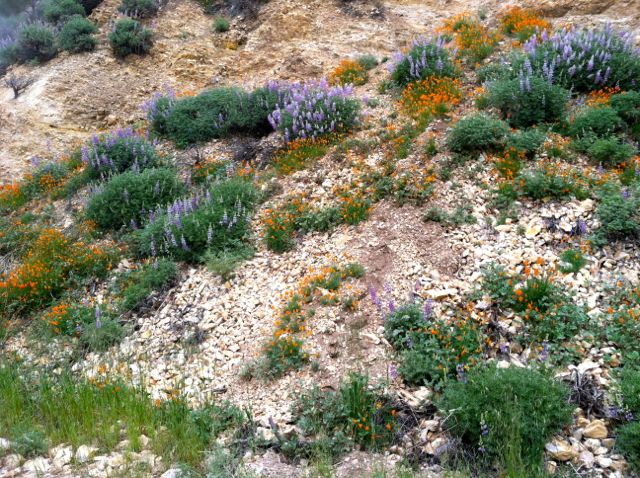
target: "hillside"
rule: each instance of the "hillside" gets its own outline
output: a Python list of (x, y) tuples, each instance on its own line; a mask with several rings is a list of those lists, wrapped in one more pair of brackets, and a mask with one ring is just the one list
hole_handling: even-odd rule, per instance
[(640, 0), (514, 2), (437, 0), (334, 1), (270, 0), (251, 13), (223, 7), (208, 14), (196, 0), (151, 1), (158, 11), (139, 22), (154, 32), (149, 54), (115, 56), (111, 38), (121, 0), (103, 0), (87, 18), (96, 26), (94, 50), (80, 53), (61, 52), (46, 62), (11, 64), (5, 77), (31, 78), (32, 82), (16, 99), (9, 87), (0, 91), (0, 367), (0, 477), (247, 477), (632, 477), (640, 474), (640, 297), (639, 280)]

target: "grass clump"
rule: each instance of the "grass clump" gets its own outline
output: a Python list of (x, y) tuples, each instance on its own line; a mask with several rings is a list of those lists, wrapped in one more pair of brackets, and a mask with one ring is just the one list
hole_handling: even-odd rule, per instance
[(207, 404), (198, 409), (190, 409), (185, 399), (179, 396), (169, 401), (154, 401), (144, 389), (130, 386), (120, 381), (103, 378), (91, 380), (77, 379), (67, 373), (49, 377), (44, 372), (37, 376), (7, 361), (0, 368), (0, 427), (12, 442), (27, 433), (37, 433), (52, 446), (63, 443), (77, 447), (84, 444), (91, 444), (105, 451), (112, 450), (125, 437), (134, 451), (141, 449), (140, 436), (144, 434), (150, 439), (150, 447), (153, 452), (163, 457), (168, 463), (179, 462), (199, 467), (204, 451), (208, 449), (217, 435), (223, 431), (241, 425), (244, 420), (242, 412), (228, 404)]
[(482, 450), (481, 459), (489, 466), (496, 465), (501, 472), (510, 477), (531, 476), (533, 470), (543, 470), (544, 445), (572, 419), (572, 407), (568, 404), (569, 390), (546, 373), (534, 370), (515, 368), (499, 369), (489, 367), (472, 370), (463, 381), (448, 384), (437, 404), (443, 415), (450, 416), (447, 422), (451, 431), (473, 450)]
[(153, 45), (153, 32), (135, 20), (129, 18), (125, 18), (117, 21), (113, 30), (109, 35), (109, 42), (114, 53), (117, 57), (124, 58), (131, 54), (144, 55), (149, 53)]
[(148, 220), (149, 213), (155, 210), (159, 206), (163, 206), (180, 196), (184, 191), (184, 187), (178, 178), (174, 170), (163, 168), (150, 168), (140, 172), (134, 171), (128, 171), (113, 177), (104, 184), (90, 197), (86, 209), (86, 217), (95, 222), (98, 227), (104, 229), (117, 229), (123, 226), (135, 229)]
[(485, 114), (475, 114), (463, 118), (455, 124), (447, 137), (447, 145), (451, 151), (461, 154), (466, 154), (475, 153), (483, 151), (493, 151), (501, 149), (505, 142), (509, 129), (508, 125), (499, 119)]
[(566, 273), (577, 273), (585, 266), (587, 261), (584, 256), (580, 249), (570, 248), (562, 252), (560, 256), (560, 267), (561, 272)]
[(546, 138), (546, 133), (536, 128), (532, 128), (530, 129), (513, 131), (507, 138), (506, 145), (506, 150), (514, 149), (519, 152), (523, 152), (528, 158), (533, 158), (543, 145)]
[(59, 37), (59, 42), (61, 49), (73, 53), (77, 53), (94, 50), (96, 45), (96, 40), (94, 35), (99, 31), (93, 22), (85, 18), (79, 17), (74, 17), (65, 23), (60, 32)]
[(154, 16), (159, 12), (159, 4), (157, 0), (123, 0), (117, 10), (131, 17), (140, 18), (146, 18)]
[(617, 430), (616, 449), (624, 455), (632, 470), (636, 472), (640, 472), (640, 422), (636, 421), (625, 425), (621, 427)]
[(613, 241), (628, 238), (636, 238), (640, 232), (640, 217), (638, 212), (640, 205), (640, 196), (636, 188), (628, 188), (622, 189), (618, 186), (612, 183), (603, 185), (598, 193), (599, 203), (596, 211), (596, 215), (600, 223), (599, 227), (595, 230), (591, 240), (594, 245), (600, 247), (606, 245), (609, 241)]
[(222, 17), (218, 17), (214, 19), (213, 27), (216, 32), (221, 33), (229, 31), (230, 27), (230, 23), (226, 18)]
[(167, 259), (161, 258), (145, 264), (138, 269), (124, 274), (117, 279), (116, 288), (120, 291), (119, 295), (121, 298), (119, 309), (126, 311), (139, 308), (151, 294), (169, 287), (174, 283), (178, 275), (178, 271), (175, 263)]

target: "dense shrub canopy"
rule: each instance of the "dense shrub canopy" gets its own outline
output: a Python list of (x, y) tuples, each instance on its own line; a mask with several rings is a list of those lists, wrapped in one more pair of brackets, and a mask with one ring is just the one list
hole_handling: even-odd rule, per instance
[(184, 192), (184, 188), (173, 170), (161, 168), (157, 169), (151, 168), (141, 172), (129, 171), (115, 176), (95, 191), (89, 200), (86, 212), (87, 218), (94, 221), (99, 227), (106, 229), (116, 229), (122, 226), (127, 226), (135, 228), (147, 219), (150, 212), (156, 209), (157, 205), (164, 205), (172, 201)]
[(43, 15), (46, 20), (57, 25), (63, 23), (75, 15), (85, 16), (86, 14), (84, 7), (76, 0), (48, 0), (43, 9)]
[(125, 18), (118, 21), (115, 26), (114, 30), (109, 34), (109, 40), (115, 55), (119, 57), (123, 58), (131, 54), (145, 55), (151, 50), (153, 43), (153, 32), (143, 26), (138, 22), (129, 18)]
[(454, 125), (447, 138), (447, 145), (453, 151), (459, 153), (468, 153), (489, 150), (495, 150), (503, 145), (509, 130), (508, 125), (502, 121), (492, 116), (481, 114), (475, 114), (462, 119)]
[(94, 35), (98, 30), (94, 23), (87, 19), (77, 16), (67, 21), (61, 30), (59, 36), (59, 43), (61, 48), (72, 53), (77, 53), (85, 51), (92, 51), (96, 45), (96, 40)]
[(33, 60), (38, 61), (46, 61), (54, 57), (57, 53), (55, 34), (51, 28), (42, 24), (34, 23), (24, 26), (19, 32), (15, 52), (17, 60), (25, 62)]

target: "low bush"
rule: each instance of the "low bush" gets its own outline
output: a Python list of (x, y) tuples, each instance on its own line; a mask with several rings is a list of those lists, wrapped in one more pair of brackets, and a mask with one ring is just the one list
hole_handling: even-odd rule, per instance
[(45, 4), (43, 10), (43, 17), (49, 22), (55, 24), (62, 24), (74, 16), (78, 15), (84, 17), (86, 14), (84, 7), (76, 0), (48, 0)]
[(622, 130), (624, 123), (613, 108), (609, 107), (587, 107), (575, 115), (570, 122), (568, 129), (568, 134), (575, 138), (594, 136), (599, 137), (605, 137)]
[(640, 75), (640, 56), (634, 46), (629, 33), (619, 34), (610, 23), (602, 27), (586, 28), (565, 28), (552, 34), (546, 31), (534, 34), (525, 44), (525, 50), (529, 57), (535, 73), (566, 88), (582, 92), (617, 86), (623, 89), (639, 89), (637, 79)]
[(627, 189), (621, 190), (619, 187), (612, 184), (605, 184), (598, 193), (599, 201), (596, 213), (599, 223), (599, 227), (595, 230), (591, 240), (595, 246), (603, 246), (612, 241), (628, 238), (637, 238), (640, 233), (640, 195), (636, 189)]
[(517, 6), (511, 6), (499, 14), (500, 24), (503, 32), (508, 35), (515, 36), (518, 41), (524, 42), (534, 34), (551, 28), (551, 24), (539, 16), (537, 12)]
[(508, 476), (533, 476), (534, 470), (542, 471), (545, 444), (558, 432), (572, 421), (572, 407), (569, 403), (569, 390), (546, 373), (533, 370), (514, 367), (502, 369), (488, 367), (470, 371), (464, 381), (449, 384), (445, 389), (437, 405), (443, 415), (449, 417), (446, 423), (452, 433), (468, 446), (490, 466), (494, 464)]
[(61, 30), (59, 36), (59, 42), (61, 49), (73, 53), (77, 53), (94, 50), (96, 45), (96, 39), (94, 35), (99, 31), (93, 22), (85, 18), (79, 17), (75, 17), (67, 21)]
[(611, 167), (615, 167), (619, 166), (635, 156), (637, 152), (636, 148), (631, 144), (616, 137), (610, 137), (594, 139), (592, 143), (588, 147), (586, 153), (591, 159), (604, 166)]
[(439, 30), (443, 35), (453, 37), (453, 42), (458, 51), (458, 53), (474, 65), (479, 63), (493, 53), (500, 39), (500, 34), (491, 31), (484, 25), (476, 19), (465, 13), (451, 17), (444, 21), (444, 25)]
[(118, 10), (129, 17), (138, 18), (146, 18), (154, 16), (158, 13), (159, 7), (158, 0), (122, 0), (122, 2), (118, 8)]
[(115, 176), (93, 191), (86, 208), (86, 217), (95, 222), (98, 227), (104, 229), (117, 229), (124, 226), (134, 229), (141, 227), (149, 217), (149, 213), (154, 211), (158, 206), (162, 206), (173, 201), (184, 193), (184, 187), (177, 177), (175, 171), (163, 168), (156, 169), (152, 168), (141, 171), (129, 171)]
[(587, 261), (586, 261), (581, 250), (573, 248), (571, 248), (562, 252), (560, 256), (560, 270), (564, 273), (577, 273), (583, 268)]
[(123, 58), (131, 54), (144, 55), (150, 52), (153, 45), (153, 33), (150, 29), (146, 28), (136, 20), (126, 18), (116, 21), (114, 28), (108, 37), (114, 53), (118, 57)]
[(117, 279), (116, 284), (119, 294), (122, 298), (120, 304), (120, 309), (126, 311), (138, 308), (150, 295), (156, 291), (160, 291), (168, 287), (175, 281), (178, 271), (175, 263), (166, 259), (158, 259), (144, 265), (138, 269), (124, 274)]
[(401, 53), (396, 54), (391, 65), (391, 78), (396, 85), (403, 87), (414, 81), (423, 80), (431, 76), (443, 76), (454, 77), (458, 76), (458, 70), (448, 51), (445, 47), (444, 39), (438, 38), (439, 39), (429, 41), (424, 39), (416, 41), (413, 43), (409, 52), (405, 54)]
[(278, 97), (277, 93), (266, 88), (259, 89), (250, 94), (240, 89), (223, 87), (207, 90), (197, 96), (177, 100), (168, 95), (158, 97), (147, 109), (154, 131), (173, 140), (179, 148), (240, 133), (260, 135), (270, 131), (268, 115), (275, 109)]
[(367, 71), (371, 70), (376, 67), (379, 63), (378, 59), (374, 55), (367, 54), (361, 55), (356, 58), (356, 61)]
[(15, 49), (16, 59), (23, 62), (32, 61), (43, 62), (55, 57), (57, 53), (56, 38), (53, 29), (45, 25), (36, 23), (32, 23), (24, 26), (19, 31)]
[(230, 23), (229, 22), (226, 18), (222, 17), (217, 17), (214, 21), (214, 30), (219, 33), (221, 33), (229, 31), (230, 27)]
[(400, 103), (401, 109), (405, 114), (418, 121), (422, 120), (426, 120), (432, 117), (444, 116), (453, 106), (458, 104), (462, 97), (461, 85), (459, 80), (446, 77), (429, 77), (424, 80), (417, 81), (409, 84), (403, 91)]
[(501, 113), (504, 119), (513, 127), (520, 128), (546, 123), (551, 123), (563, 118), (570, 93), (561, 86), (551, 84), (542, 78), (533, 76), (526, 70), (521, 70), (519, 79), (495, 81), (489, 84), (488, 89), (487, 101), (488, 105), (497, 108)]
[(475, 114), (463, 118), (454, 125), (447, 137), (447, 145), (451, 151), (462, 154), (467, 153), (472, 153), (484, 151), (493, 151), (503, 148), (509, 129), (508, 125), (502, 121), (494, 117), (483, 114)]
[(133, 233), (133, 240), (139, 255), (146, 257), (160, 255), (171, 256), (179, 260), (198, 261), (206, 251), (217, 252), (233, 250), (244, 245), (249, 229), (250, 215), (257, 200), (257, 192), (251, 182), (241, 178), (234, 178), (212, 184), (204, 193), (198, 193), (190, 197), (179, 199), (165, 208), (160, 208), (156, 211), (152, 220), (142, 229)]
[(111, 133), (93, 137), (89, 143), (81, 148), (81, 158), (86, 167), (86, 174), (91, 179), (105, 179), (110, 176), (130, 170), (139, 171), (161, 165), (161, 159), (152, 144), (130, 128), (124, 130), (120, 129)]
[(617, 428), (616, 449), (622, 453), (631, 467), (636, 472), (640, 472), (640, 421), (636, 421)]
[(632, 413), (634, 417), (640, 417), (640, 369), (634, 369), (630, 367), (624, 367), (619, 377), (619, 389), (622, 396), (622, 401), (626, 410)]
[(286, 142), (298, 139), (316, 139), (328, 134), (349, 132), (358, 123), (360, 103), (353, 96), (352, 86), (331, 86), (324, 80), (301, 83), (272, 85), (271, 89), (279, 94), (281, 99), (274, 111), (269, 116), (269, 120), (273, 128), (282, 132)]
[(636, 91), (629, 91), (612, 95), (610, 99), (610, 106), (618, 115), (621, 118), (630, 126), (640, 123), (640, 92)]
[(313, 448), (319, 448), (331, 455), (339, 455), (349, 450), (355, 444), (371, 449), (379, 449), (391, 443), (398, 426), (398, 412), (394, 407), (394, 400), (385, 393), (383, 387), (379, 386), (374, 387), (370, 386), (368, 377), (357, 374), (353, 374), (342, 382), (338, 391), (332, 392), (321, 392), (317, 387), (301, 395), (292, 408), (292, 413), (296, 424), (305, 435), (313, 438)]
[(368, 80), (368, 76), (365, 68), (356, 60), (343, 60), (329, 76), (329, 80), (331, 84), (343, 85), (352, 84), (350, 85), (360, 86), (366, 84)]
[(543, 145), (547, 135), (539, 129), (531, 128), (533, 129), (519, 130), (510, 134), (507, 138), (506, 145), (506, 149), (508, 150), (512, 148), (519, 152), (523, 152), (529, 158), (533, 158)]

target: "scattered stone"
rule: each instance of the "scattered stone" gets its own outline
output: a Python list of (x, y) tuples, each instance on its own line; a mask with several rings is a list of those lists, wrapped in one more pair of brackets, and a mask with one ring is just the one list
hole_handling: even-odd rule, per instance
[(578, 456), (578, 451), (569, 443), (563, 439), (559, 438), (555, 438), (552, 442), (546, 444), (545, 447), (546, 450), (549, 454), (552, 459), (563, 462), (570, 461)]
[(607, 429), (605, 423), (601, 420), (593, 420), (589, 425), (585, 427), (583, 435), (588, 438), (602, 439), (607, 437), (608, 435)]

